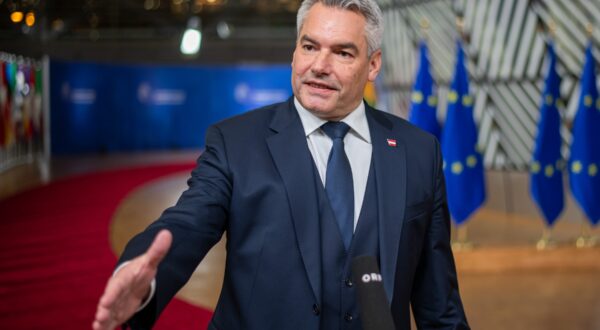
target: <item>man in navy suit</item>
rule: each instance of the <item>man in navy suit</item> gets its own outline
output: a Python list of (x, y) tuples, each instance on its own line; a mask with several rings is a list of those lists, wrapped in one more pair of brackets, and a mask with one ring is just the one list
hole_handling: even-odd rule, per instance
[(458, 289), (455, 267), (450, 246), (450, 229), (439, 143), (432, 136), (389, 114), (371, 108), (361, 99), (367, 81), (374, 81), (381, 67), (382, 14), (374, 0), (305, 0), (298, 12), (298, 35), (292, 63), (292, 83), (294, 96), (286, 102), (265, 107), (224, 121), (209, 128), (206, 138), (206, 148), (188, 182), (189, 189), (183, 193), (176, 205), (166, 210), (158, 220), (129, 242), (99, 304), (93, 329), (111, 329), (123, 323), (135, 329), (150, 328), (169, 301), (184, 284), (210, 248), (227, 233), (227, 252), (224, 285), (209, 329), (361, 329), (355, 290), (349, 269), (350, 260), (357, 255), (371, 255), (377, 258), (394, 321), (397, 329), (410, 329), (410, 306), (420, 329), (468, 329)]

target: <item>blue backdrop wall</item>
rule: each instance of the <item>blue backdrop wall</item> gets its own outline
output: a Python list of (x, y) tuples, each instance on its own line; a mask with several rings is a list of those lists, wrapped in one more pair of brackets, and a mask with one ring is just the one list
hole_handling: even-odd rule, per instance
[(204, 146), (204, 136), (208, 126), (220, 120), (260, 106), (285, 100), (292, 95), (290, 83), (291, 67), (287, 65), (261, 66), (187, 67), (136, 66), (50, 61), (50, 81), (51, 145), (53, 154), (74, 154), (78, 153), (198, 148)]

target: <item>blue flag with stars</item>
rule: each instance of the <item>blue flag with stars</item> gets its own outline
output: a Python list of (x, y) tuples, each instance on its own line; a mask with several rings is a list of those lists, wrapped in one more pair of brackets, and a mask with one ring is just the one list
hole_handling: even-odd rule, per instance
[(540, 111), (540, 116), (537, 127), (537, 132), (531, 166), (530, 186), (533, 199), (541, 211), (547, 225), (551, 227), (562, 211), (564, 206), (562, 165), (560, 127), (561, 119), (557, 105), (560, 100), (560, 77), (556, 70), (556, 56), (553, 45), (549, 43), (548, 47), (549, 65), (542, 97)]
[(581, 93), (578, 108), (573, 125), (573, 138), (571, 148), (569, 164), (569, 175), (571, 191), (575, 199), (583, 210), (590, 222), (595, 225), (600, 221), (600, 175), (599, 171), (600, 163), (600, 102), (596, 85), (595, 62), (592, 52), (592, 46), (591, 41), (586, 50), (585, 61), (580, 84)]
[(444, 159), (444, 172), (446, 180), (449, 210), (455, 222), (461, 224), (466, 221), (473, 212), (481, 206), (485, 199), (485, 192), (484, 171), (481, 154), (477, 149), (477, 142), (478, 136), (477, 129), (473, 116), (473, 98), (469, 93), (469, 83), (464, 61), (464, 54), (461, 42), (457, 41), (457, 52), (456, 66), (448, 97), (448, 106), (445, 125), (442, 132), (442, 151)]
[(430, 70), (430, 63), (428, 57), (427, 44), (423, 41), (420, 42), (420, 60), (411, 98), (411, 109), (409, 118), (410, 122), (434, 135), (439, 140), (441, 136), (441, 129), (436, 116), (437, 98), (433, 93), (433, 79)]

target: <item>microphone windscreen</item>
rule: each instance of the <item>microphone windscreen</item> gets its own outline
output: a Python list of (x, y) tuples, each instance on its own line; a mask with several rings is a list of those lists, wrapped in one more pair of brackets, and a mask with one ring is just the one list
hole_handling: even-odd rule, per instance
[(353, 259), (352, 264), (352, 270), (353, 280), (356, 286), (358, 296), (359, 312), (362, 320), (363, 330), (394, 330), (395, 328), (390, 309), (385, 293), (381, 276), (376, 258), (372, 256), (360, 256)]

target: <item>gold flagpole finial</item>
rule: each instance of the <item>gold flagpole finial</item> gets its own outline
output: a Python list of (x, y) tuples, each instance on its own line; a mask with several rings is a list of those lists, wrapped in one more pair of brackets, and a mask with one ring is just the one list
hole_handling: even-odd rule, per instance
[(419, 22), (424, 39), (428, 39), (428, 31), (430, 27), (430, 23), (428, 19), (424, 17)]
[(464, 18), (461, 16), (457, 16), (456, 19), (456, 23), (457, 29), (459, 33), (461, 36), (462, 38), (464, 31)]
[(551, 37), (556, 37), (557, 25), (555, 21), (554, 20), (550, 20), (550, 23), (549, 21), (548, 26)]
[(429, 29), (430, 27), (430, 23), (428, 19), (424, 17), (420, 20), (420, 25), (421, 29), (425, 31)]
[(586, 32), (589, 38), (590, 37), (591, 39), (593, 32), (593, 27), (592, 23), (587, 23), (586, 26)]

